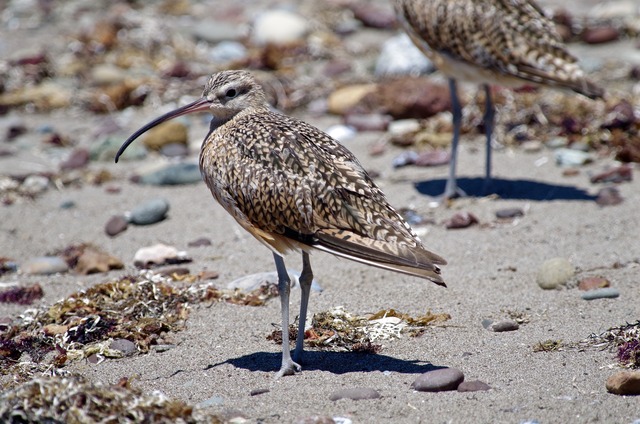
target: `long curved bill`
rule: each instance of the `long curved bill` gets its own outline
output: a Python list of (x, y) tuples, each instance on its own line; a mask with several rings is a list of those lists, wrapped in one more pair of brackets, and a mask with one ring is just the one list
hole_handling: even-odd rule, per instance
[(208, 111), (211, 103), (207, 98), (203, 97), (191, 103), (169, 112), (161, 116), (150, 122), (138, 130), (125, 141), (119, 149), (115, 157), (116, 164), (122, 154), (131, 143), (144, 133), (154, 127), (168, 120), (184, 115), (197, 112)]

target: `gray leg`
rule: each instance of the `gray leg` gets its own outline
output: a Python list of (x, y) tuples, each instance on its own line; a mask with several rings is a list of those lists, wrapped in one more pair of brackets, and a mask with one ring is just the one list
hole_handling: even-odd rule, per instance
[(446, 183), (445, 190), (443, 195), (444, 199), (449, 199), (460, 195), (464, 196), (466, 194), (457, 187), (456, 178), (457, 152), (460, 135), (462, 115), (462, 110), (457, 93), (456, 81), (453, 79), (449, 79), (449, 85), (451, 98), (453, 121), (453, 137), (451, 147), (451, 155), (449, 171), (449, 175)]
[(295, 362), (301, 362), (304, 346), (304, 336), (306, 317), (311, 285), (312, 284), (313, 276), (308, 253), (302, 251), (303, 268), (299, 280), (301, 291), (301, 302), (299, 320), (298, 336), (297, 337), (296, 346), (293, 357)]
[(274, 252), (274, 258), (277, 270), (278, 278), (278, 287), (281, 301), (282, 323), (282, 359), (280, 371), (276, 375), (276, 379), (286, 375), (291, 375), (302, 368), (291, 359), (289, 344), (289, 305), (290, 283), (290, 279), (287, 272), (283, 258)]
[(491, 142), (494, 124), (494, 119), (495, 111), (491, 95), (490, 86), (487, 84), (483, 84), (485, 92), (485, 105), (484, 122), (486, 138), (486, 170), (483, 191), (486, 195), (490, 187), (491, 183), (491, 173), (492, 153)]

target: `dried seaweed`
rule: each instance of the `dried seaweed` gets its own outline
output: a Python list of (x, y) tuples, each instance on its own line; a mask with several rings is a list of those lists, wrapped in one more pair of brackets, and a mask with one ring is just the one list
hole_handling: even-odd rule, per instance
[(543, 341), (536, 343), (533, 347), (533, 352), (548, 352), (561, 350), (565, 346), (561, 340), (556, 340), (551, 339)]
[(620, 366), (628, 368), (640, 368), (640, 319), (634, 323), (627, 323), (617, 327), (613, 327), (599, 334), (593, 334), (578, 344), (582, 347), (590, 346), (604, 348), (616, 353), (616, 357)]
[(77, 375), (61, 377), (39, 377), (5, 392), (0, 397), (0, 421), (10, 423), (88, 423), (92, 422), (113, 423), (222, 423), (222, 418), (209, 414), (181, 401), (167, 399), (160, 391), (145, 395), (138, 389), (132, 388), (127, 379), (122, 379), (120, 383), (112, 386), (99, 383), (92, 383)]
[(13, 287), (0, 292), (0, 303), (14, 303), (24, 305), (31, 305), (34, 301), (43, 297), (43, 292), (42, 288), (38, 283), (27, 287)]
[[(382, 349), (382, 345), (373, 342), (398, 338), (404, 333), (414, 336), (421, 334), (427, 326), (450, 319), (449, 314), (433, 314), (429, 312), (422, 316), (415, 318), (392, 309), (382, 310), (370, 316), (355, 316), (346, 311), (341, 307), (337, 307), (332, 310), (315, 314), (312, 320), (312, 328), (305, 331), (305, 341), (307, 346), (322, 349), (370, 353), (377, 353)], [(282, 344), (282, 334), (280, 330), (276, 330), (266, 338)], [(290, 342), (294, 343), (297, 333), (296, 328), (290, 325)]]

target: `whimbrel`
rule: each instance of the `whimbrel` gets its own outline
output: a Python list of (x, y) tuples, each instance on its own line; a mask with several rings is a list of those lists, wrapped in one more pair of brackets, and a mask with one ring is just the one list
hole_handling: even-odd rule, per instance
[[(137, 131), (126, 140), (116, 155), (116, 161), (129, 144), (149, 129), (169, 119), (195, 112), (208, 111), (213, 115), (209, 133), (202, 144), (199, 161), (203, 178), (215, 198), (240, 225), (273, 252), (278, 277), (282, 316), (282, 362), (277, 377), (298, 372), (303, 349), (305, 322), (311, 283), (313, 278), (309, 255), (314, 249), (377, 267), (424, 278), (444, 287), (439, 266), (447, 263), (441, 257), (425, 249), (417, 235), (394, 209), (351, 152), (330, 136), (303, 121), (271, 111), (268, 107), (263, 89), (248, 71), (224, 71), (211, 76), (200, 99), (157, 118)], [(290, 251), (301, 252), (303, 269), (299, 280), (302, 291), (298, 334), (293, 359), (289, 349), (289, 303), (290, 283), (283, 256)]]
[(554, 26), (534, 0), (393, 0), (395, 9), (401, 24), (414, 43), (435, 65), (448, 78), (451, 95), (454, 133), (452, 143), (449, 173), (443, 197), (448, 198), (464, 193), (457, 187), (456, 178), (457, 149), (460, 135), (461, 107), (457, 94), (456, 81), (461, 80), (482, 84), (485, 94), (484, 122), (486, 137), (486, 169), (484, 187), (485, 192), (491, 181), (491, 139), (494, 122), (494, 110), (489, 84), (495, 84), (510, 87), (520, 87), (527, 84), (553, 87), (574, 91), (592, 99), (602, 98), (604, 91), (586, 78), (575, 57), (568, 52)]

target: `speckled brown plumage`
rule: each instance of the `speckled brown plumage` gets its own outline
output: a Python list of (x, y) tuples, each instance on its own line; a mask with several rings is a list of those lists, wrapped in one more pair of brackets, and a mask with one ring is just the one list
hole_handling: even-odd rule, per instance
[[(205, 182), (218, 202), (249, 232), (273, 251), (278, 273), (283, 316), (283, 329), (288, 328), (289, 279), (281, 256), (291, 251), (302, 251), (303, 269), (300, 279), (302, 294), (299, 334), (295, 357), (301, 357), (306, 311), (312, 277), (309, 252), (315, 249), (378, 267), (424, 278), (443, 286), (439, 265), (446, 263), (441, 257), (427, 250), (412, 229), (388, 203), (385, 196), (364, 170), (354, 155), (333, 138), (305, 122), (271, 111), (266, 103), (263, 90), (250, 73), (243, 71), (224, 71), (212, 76), (206, 86), (201, 99), (158, 118), (134, 133), (120, 148), (115, 161), (131, 142), (147, 130), (169, 119), (192, 112), (209, 111), (213, 116), (209, 133), (203, 143), (200, 154), (200, 168)], [(289, 356), (287, 331), (283, 335), (283, 360), (279, 375), (291, 374), (300, 368)]]
[[(591, 98), (601, 98), (604, 90), (587, 80), (575, 57), (569, 53), (557, 32), (554, 24), (533, 0), (394, 0), (397, 13), (403, 26), (417, 46), (436, 63), (443, 73), (451, 77), (482, 83), (496, 83), (509, 86), (518, 86), (527, 82), (570, 89)], [(464, 65), (472, 67), (473, 71), (466, 69)]]

